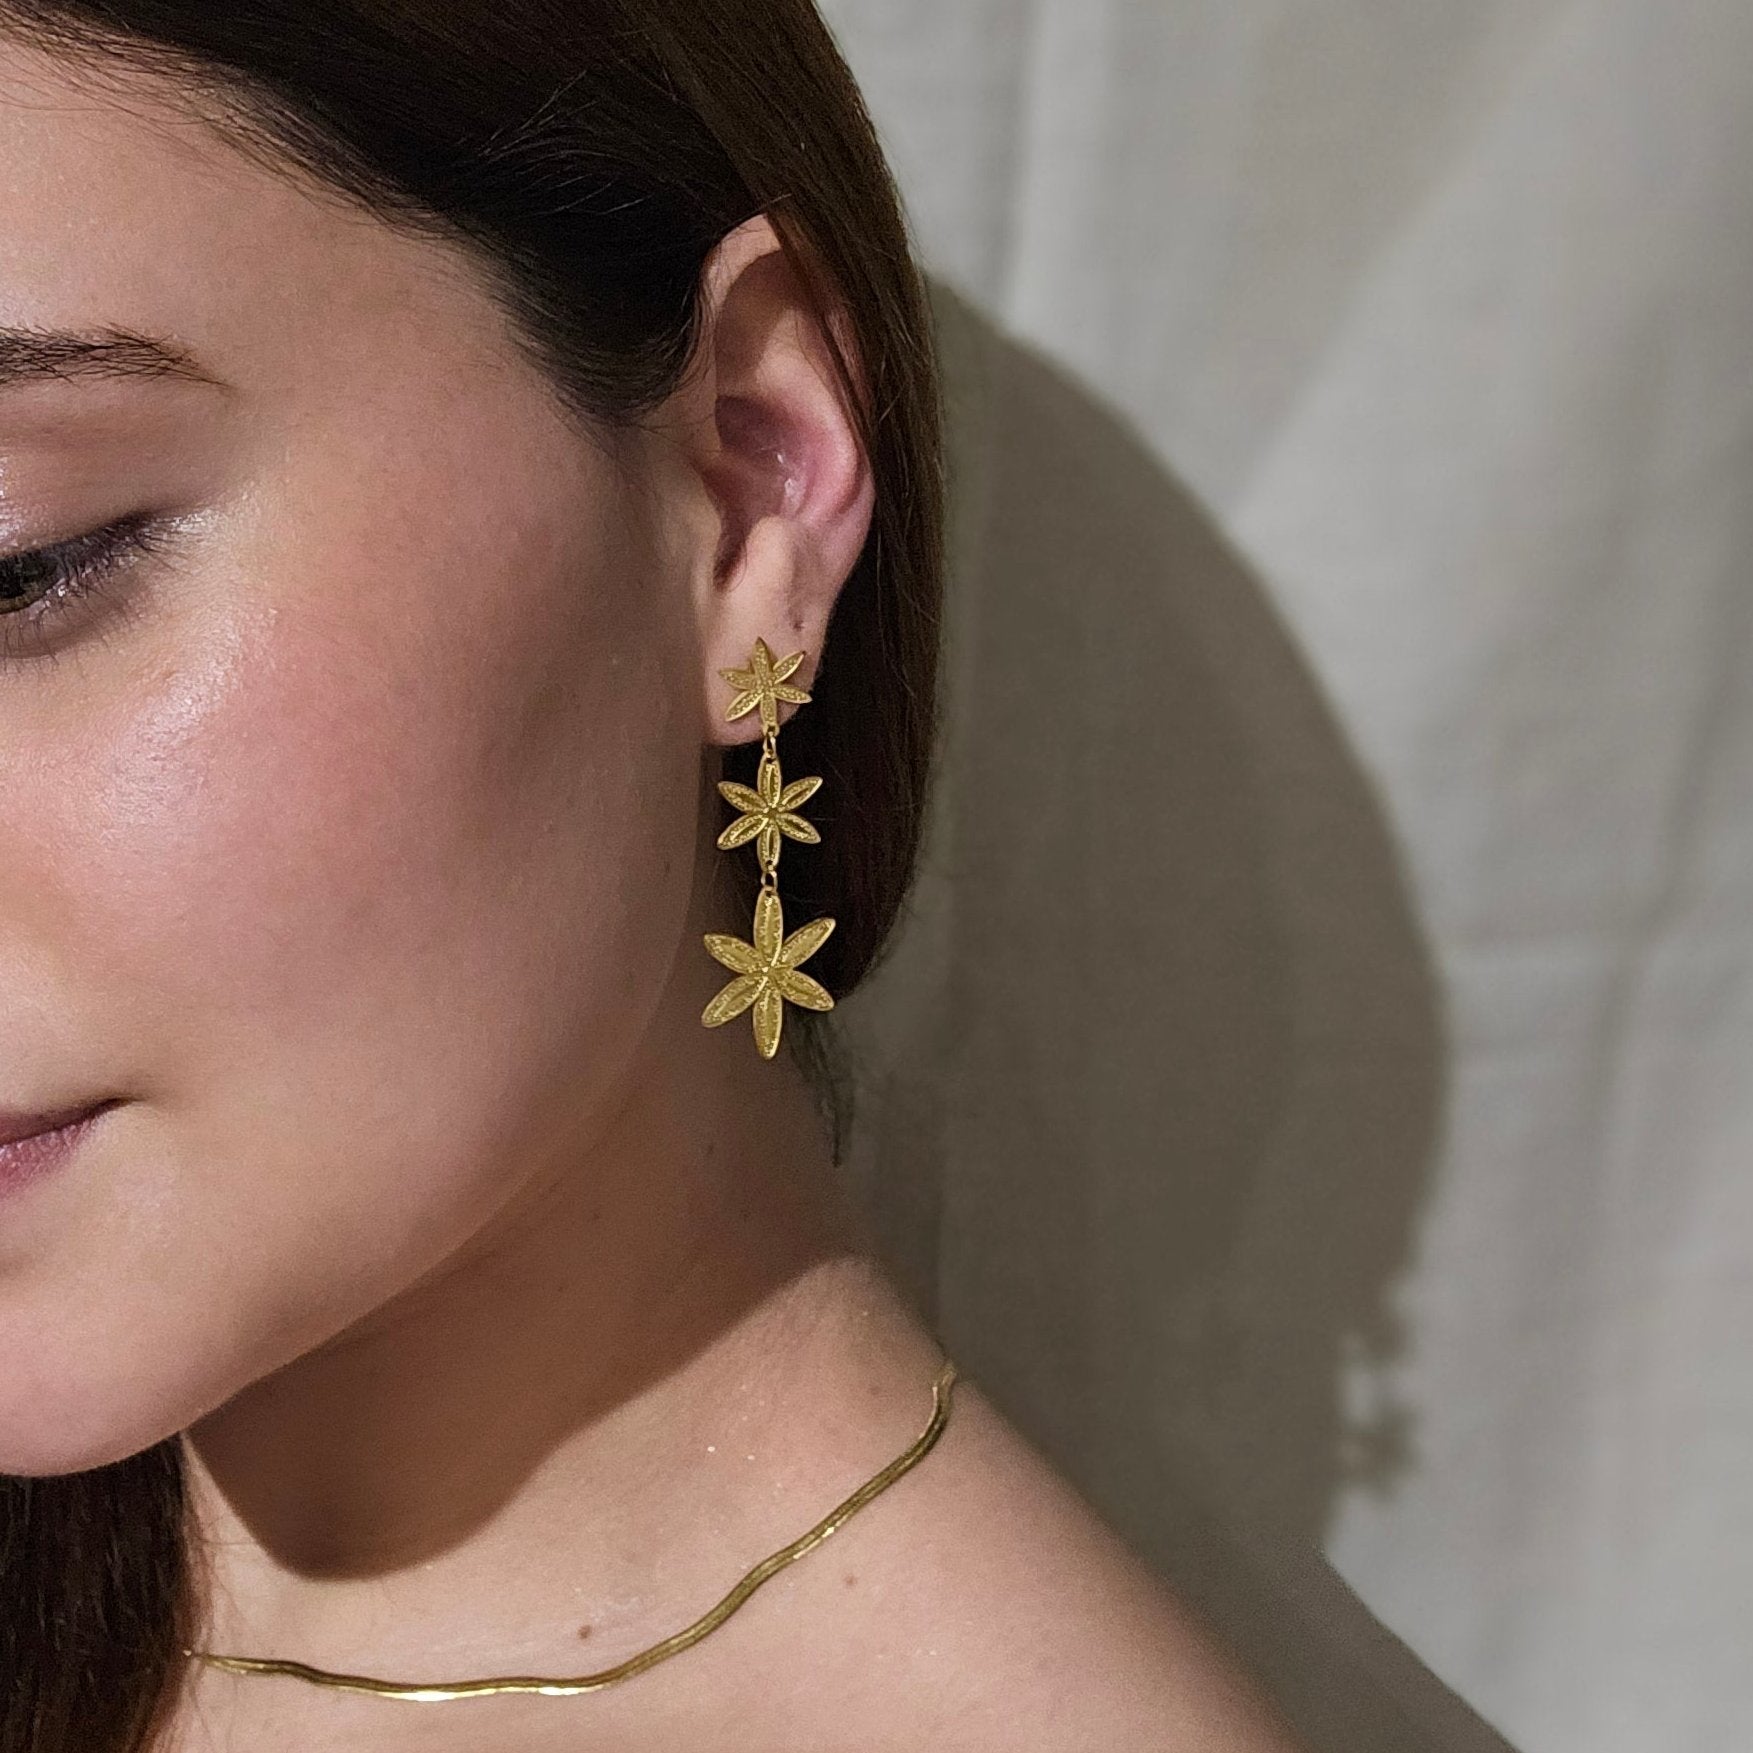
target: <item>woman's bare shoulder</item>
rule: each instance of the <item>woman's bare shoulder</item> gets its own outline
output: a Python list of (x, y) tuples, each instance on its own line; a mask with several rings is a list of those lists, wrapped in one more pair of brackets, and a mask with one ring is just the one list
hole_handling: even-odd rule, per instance
[(1178, 1601), (972, 1383), (958, 1384), (952, 1423), (927, 1461), (837, 1535), (835, 1557), (806, 1582), (798, 1566), (797, 1607), (821, 1607), (821, 1650), (832, 1672), (837, 1726), (819, 1745), (876, 1753), (928, 1745), (940, 1753), (1305, 1753), (1258, 1691)]

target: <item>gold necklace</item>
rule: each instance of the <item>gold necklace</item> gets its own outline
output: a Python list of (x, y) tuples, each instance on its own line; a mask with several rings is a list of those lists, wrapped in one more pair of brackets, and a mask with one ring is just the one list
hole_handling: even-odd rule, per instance
[(932, 1417), (918, 1438), (809, 1530), (750, 1569), (716, 1605), (691, 1624), (610, 1668), (572, 1679), (516, 1676), (438, 1683), (401, 1683), (324, 1670), (291, 1660), (221, 1655), (187, 1648), (184, 1656), (233, 1673), (254, 1675), (281, 1674), (325, 1687), (419, 1702), (441, 1702), (500, 1693), (535, 1693), (550, 1696), (570, 1696), (601, 1689), (645, 1670), (695, 1644), (725, 1622), (765, 1581), (831, 1536), (839, 1526), (918, 1463), (937, 1442), (948, 1420), (956, 1365), (946, 1359), (934, 1380)]

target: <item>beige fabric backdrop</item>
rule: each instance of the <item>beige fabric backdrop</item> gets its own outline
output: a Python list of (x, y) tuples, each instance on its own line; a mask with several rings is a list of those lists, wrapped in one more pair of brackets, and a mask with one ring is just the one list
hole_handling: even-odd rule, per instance
[(967, 1365), (1255, 1659), (1319, 1746), (1350, 1753), (1495, 1744), (1367, 1615), (1339, 1579), (1525, 1753), (1745, 1753), (1753, 1738), (1753, 7), (1719, 0), (827, 0), (898, 166), (942, 299), (954, 401), (958, 519), (945, 764), (914, 914), (878, 980), (845, 1008), (865, 1066), (856, 1159), (891, 1248)]

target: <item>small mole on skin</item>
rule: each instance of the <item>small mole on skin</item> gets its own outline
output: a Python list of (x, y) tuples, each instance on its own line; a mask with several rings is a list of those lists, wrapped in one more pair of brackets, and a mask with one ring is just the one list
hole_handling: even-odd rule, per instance
[(855, 1584), (856, 1579), (854, 1573), (847, 1573), (844, 1578), (845, 1585), (850, 1587)]
[(591, 1634), (592, 1628), (589, 1623), (580, 1626), (577, 1634), (580, 1639), (585, 1639)]

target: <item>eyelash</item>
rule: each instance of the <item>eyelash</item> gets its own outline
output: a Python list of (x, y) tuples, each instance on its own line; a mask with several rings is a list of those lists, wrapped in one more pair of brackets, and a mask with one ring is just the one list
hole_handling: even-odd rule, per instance
[[(42, 654), (48, 649), (50, 634), (73, 609), (104, 594), (114, 574), (135, 557), (157, 551), (166, 532), (150, 514), (135, 514), (66, 541), (0, 557), (0, 659), (8, 660)], [(46, 586), (21, 608), (5, 608), (11, 590), (28, 590), (46, 577)]]

